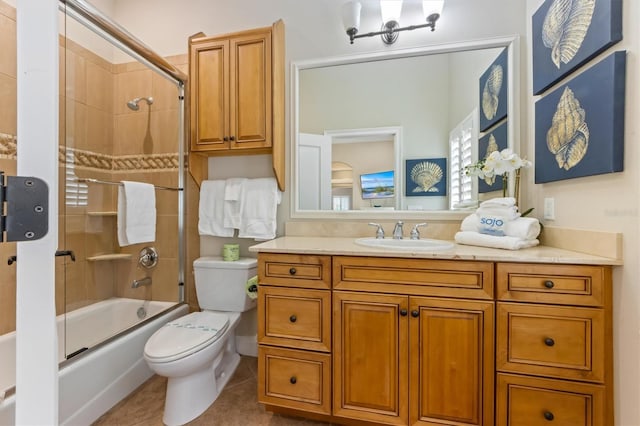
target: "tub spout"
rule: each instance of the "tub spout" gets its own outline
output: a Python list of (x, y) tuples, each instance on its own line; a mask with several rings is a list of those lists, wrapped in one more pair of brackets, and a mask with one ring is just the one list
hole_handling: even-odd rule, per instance
[(150, 285), (152, 284), (152, 280), (151, 277), (145, 277), (139, 280), (134, 280), (132, 283), (131, 287), (133, 288), (137, 288), (144, 285)]

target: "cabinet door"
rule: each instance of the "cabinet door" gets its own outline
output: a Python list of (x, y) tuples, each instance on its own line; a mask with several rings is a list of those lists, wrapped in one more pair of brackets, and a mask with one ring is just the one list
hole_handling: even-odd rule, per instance
[(333, 367), (334, 387), (333, 416), (370, 421), (377, 424), (406, 425), (408, 420), (407, 394), (408, 390), (408, 319), (407, 312), (409, 299), (405, 296), (342, 292), (336, 291), (334, 295), (334, 326), (333, 331), (334, 363)]
[(410, 425), (493, 425), (494, 353), (493, 323), (494, 311), (493, 302), (411, 297), (410, 302), (410, 402)]
[(231, 89), (230, 106), (230, 118), (231, 132), (229, 136), (231, 149), (262, 148), (271, 147), (272, 89), (271, 35), (269, 31), (261, 31), (230, 39), (231, 63), (230, 85)]
[(229, 107), (229, 42), (225, 40), (209, 40), (192, 44), (190, 53), (191, 99), (191, 151), (198, 151), (222, 149), (228, 149), (229, 121), (228, 111)]

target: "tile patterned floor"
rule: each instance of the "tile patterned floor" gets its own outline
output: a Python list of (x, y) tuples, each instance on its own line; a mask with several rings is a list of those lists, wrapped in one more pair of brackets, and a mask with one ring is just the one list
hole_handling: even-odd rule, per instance
[[(327, 423), (282, 416), (264, 411), (264, 407), (257, 402), (257, 358), (249, 357), (243, 357), (234, 375), (213, 405), (199, 417), (188, 423), (189, 426), (259, 426), (263, 425), (276, 426), (289, 426), (300, 425), (304, 426), (321, 425), (329, 425)], [(130, 395), (97, 420), (92, 426), (163, 426), (162, 419), (166, 385), (166, 377), (154, 376)]]

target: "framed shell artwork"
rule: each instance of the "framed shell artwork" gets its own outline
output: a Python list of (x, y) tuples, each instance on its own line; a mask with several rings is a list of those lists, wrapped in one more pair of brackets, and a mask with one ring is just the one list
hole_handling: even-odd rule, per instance
[(407, 159), (405, 171), (406, 189), (405, 196), (447, 196), (447, 179), (446, 158), (430, 158), (428, 159)]
[(545, 0), (532, 17), (533, 93), (539, 95), (552, 85), (606, 49), (622, 39), (622, 0)]
[[(493, 151), (501, 151), (507, 148), (508, 144), (508, 125), (506, 120), (504, 122), (487, 133), (478, 140), (478, 157), (485, 160)], [(503, 186), (502, 176), (493, 176), (490, 178), (478, 178), (478, 193), (484, 193), (501, 190)]]
[(508, 50), (506, 47), (481, 76), (479, 82), (480, 131), (486, 130), (507, 116), (508, 82)]
[(624, 140), (625, 74), (626, 54), (625, 50), (613, 53), (601, 61), (550, 93), (535, 104), (535, 183), (541, 183), (614, 172), (623, 171)]

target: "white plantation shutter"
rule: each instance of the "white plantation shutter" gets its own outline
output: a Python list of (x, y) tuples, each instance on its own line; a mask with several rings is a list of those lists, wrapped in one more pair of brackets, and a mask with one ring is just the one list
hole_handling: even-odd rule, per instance
[(470, 202), (473, 198), (473, 193), (474, 183), (472, 177), (465, 175), (465, 167), (471, 165), (473, 161), (473, 147), (477, 145), (477, 141), (476, 110), (475, 110), (451, 131), (449, 140), (450, 148), (450, 174), (449, 178), (450, 182), (450, 208), (456, 208), (461, 202)]
[(78, 178), (75, 174), (75, 169), (74, 154), (72, 149), (67, 148), (65, 156), (65, 206), (72, 206), (76, 207), (87, 206), (88, 202), (88, 185), (85, 183), (79, 183)]

